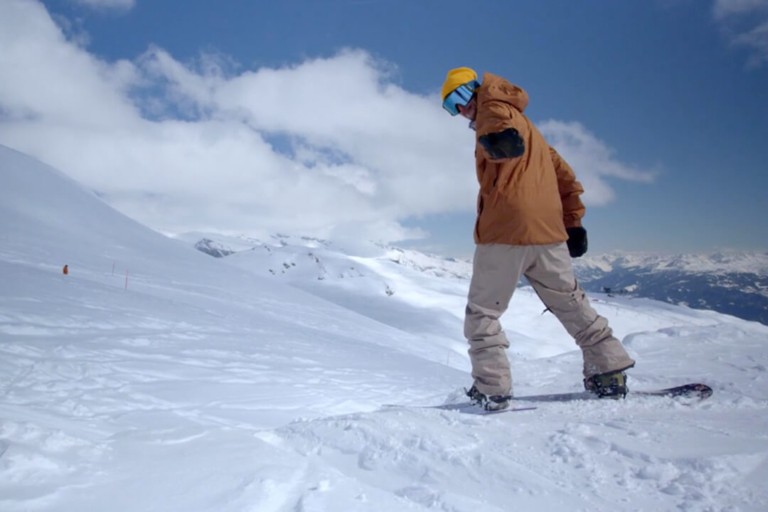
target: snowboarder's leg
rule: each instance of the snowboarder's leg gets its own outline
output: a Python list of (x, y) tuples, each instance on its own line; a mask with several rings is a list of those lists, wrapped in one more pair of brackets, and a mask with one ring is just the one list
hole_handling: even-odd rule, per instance
[(464, 333), (470, 344), (469, 353), (472, 365), (472, 375), (475, 380), (474, 384), (481, 393), (488, 396), (508, 395), (512, 393), (512, 386), (509, 362), (506, 352), (509, 343), (502, 329), (499, 319), (506, 309), (524, 269), (529, 264), (533, 252), (531, 247), (496, 244), (481, 244), (476, 247), (472, 276), (465, 315)]
[(627, 369), (635, 364), (618, 340), (614, 337), (606, 319), (598, 314), (591, 306), (585, 293), (578, 284), (575, 278), (569, 253), (565, 243), (537, 247), (537, 254), (533, 265), (526, 270), (525, 275), (545, 304), (560, 321), (582, 350), (584, 359), (584, 379)]

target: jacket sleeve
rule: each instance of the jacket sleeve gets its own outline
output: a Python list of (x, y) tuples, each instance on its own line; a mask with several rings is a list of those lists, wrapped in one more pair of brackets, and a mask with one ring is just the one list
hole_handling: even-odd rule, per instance
[(559, 155), (555, 149), (550, 146), (550, 155), (557, 177), (559, 191), (563, 208), (564, 222), (566, 228), (581, 227), (581, 220), (585, 214), (585, 207), (581, 201), (580, 196), (584, 191), (583, 187), (580, 182), (576, 180), (576, 176), (571, 168), (563, 158)]
[(522, 134), (525, 126), (522, 120), (522, 115), (514, 108), (503, 101), (491, 100), (485, 102), (482, 107), (486, 113), (482, 125), (478, 127), (476, 135), (488, 158), (492, 160), (500, 160), (508, 158), (516, 158), (523, 155), (526, 149)]

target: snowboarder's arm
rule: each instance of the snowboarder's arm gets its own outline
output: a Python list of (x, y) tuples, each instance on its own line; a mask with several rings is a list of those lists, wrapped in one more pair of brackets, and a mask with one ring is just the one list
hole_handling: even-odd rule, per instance
[(482, 106), (487, 114), (482, 125), (478, 130), (478, 141), (490, 159), (499, 160), (521, 157), (525, 151), (524, 141), (517, 126), (520, 114), (506, 103), (499, 101), (488, 101)]
[(579, 196), (584, 192), (583, 186), (577, 180), (574, 172), (564, 159), (559, 155), (555, 149), (550, 146), (550, 155), (557, 177), (558, 183), (558, 187), (563, 207), (564, 223), (566, 228), (581, 227), (581, 220), (585, 213), (585, 208)]

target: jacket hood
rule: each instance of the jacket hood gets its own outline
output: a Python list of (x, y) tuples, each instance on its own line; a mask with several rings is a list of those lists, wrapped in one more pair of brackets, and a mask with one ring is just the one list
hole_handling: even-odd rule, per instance
[(529, 101), (528, 93), (521, 88), (496, 75), (487, 72), (483, 74), (482, 84), (478, 92), (478, 102), (482, 103), (486, 101), (501, 101), (511, 105), (522, 113), (528, 105)]

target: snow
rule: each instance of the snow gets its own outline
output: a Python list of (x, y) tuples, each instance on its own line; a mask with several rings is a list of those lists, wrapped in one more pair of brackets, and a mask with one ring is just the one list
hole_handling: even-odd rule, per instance
[[(768, 508), (768, 327), (730, 317), (647, 300), (593, 297), (639, 365), (630, 374), (630, 387), (650, 388), (700, 380), (715, 388), (713, 398), (699, 403), (634, 396), (627, 400), (542, 404), (536, 410), (482, 417), (426, 408), (387, 408), (385, 404), (440, 404), (470, 382), (462, 325), (467, 276), (437, 258), (369, 244), (284, 238), (242, 247), (239, 253), (219, 260), (194, 250), (192, 240), (172, 240), (130, 220), (57, 171), (5, 147), (0, 151), (0, 511), (397, 511), (607, 510), (764, 511)], [(578, 391), (581, 359), (567, 335), (529, 289), (520, 289), (503, 320), (513, 345), (510, 353), (518, 394)]]

